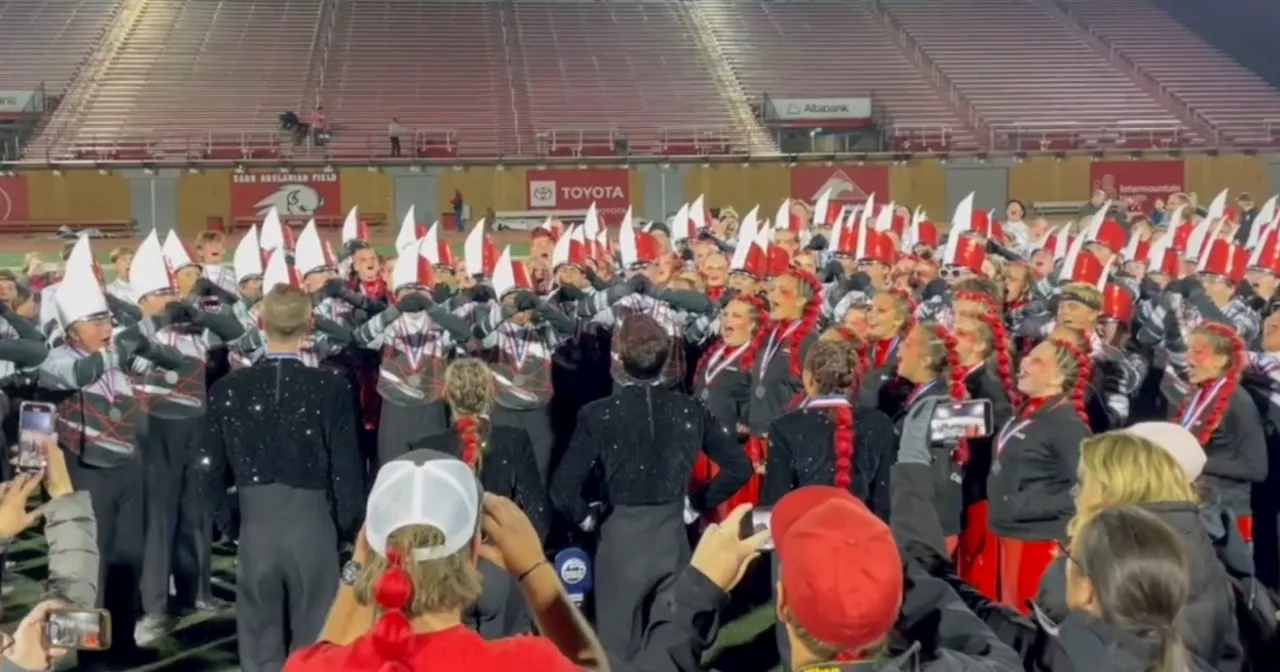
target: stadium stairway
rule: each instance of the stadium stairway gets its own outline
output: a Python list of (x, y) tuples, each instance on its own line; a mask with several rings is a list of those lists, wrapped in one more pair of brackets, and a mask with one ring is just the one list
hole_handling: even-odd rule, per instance
[(734, 73), (711, 25), (704, 14), (699, 2), (679, 2), (687, 21), (689, 33), (702, 50), (722, 97), (728, 104), (739, 134), (746, 139), (748, 153), (752, 155), (780, 153), (780, 149), (775, 136), (770, 133), (752, 111), (748, 94)]
[(26, 151), (26, 156), (57, 156), (63, 149), (57, 145), (68, 130), (74, 130), (82, 119), (105, 70), (132, 33), (144, 8), (149, 0), (126, 0), (119, 9), (115, 18), (108, 26), (102, 40), (77, 71), (76, 75), (67, 85), (61, 105), (46, 121)]
[(1075, 17), (1056, 0), (1032, 0), (1045, 9), (1045, 13), (1051, 16), (1085, 42), (1093, 46), (1118, 69), (1152, 97), (1160, 101), (1185, 124), (1194, 131), (1196, 137), (1187, 138), (1188, 144), (1197, 145), (1209, 140), (1214, 145), (1218, 144), (1218, 130), (1204, 117), (1182, 100), (1170, 93), (1151, 73), (1137, 65), (1112, 44)]

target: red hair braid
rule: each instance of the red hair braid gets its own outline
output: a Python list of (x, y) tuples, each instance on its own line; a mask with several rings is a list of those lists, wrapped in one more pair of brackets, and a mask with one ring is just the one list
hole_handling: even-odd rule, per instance
[(403, 566), (404, 557), (401, 551), (388, 543), (386, 551), (387, 567), (374, 586), (374, 598), (377, 605), (383, 612), (374, 625), (370, 633), (372, 648), (384, 662), (380, 669), (390, 672), (407, 672), (411, 669), (408, 664), (412, 647), (413, 633), (409, 620), (403, 610), (409, 603), (413, 592), (412, 580)]
[[(1229, 326), (1213, 322), (1206, 322), (1196, 327), (1195, 332), (1207, 333), (1227, 341), (1229, 345), (1229, 359), (1227, 368), (1221, 376), (1225, 381), (1209, 409), (1208, 414), (1201, 423), (1197, 437), (1201, 445), (1207, 445), (1213, 433), (1217, 428), (1226, 412), (1232, 396), (1237, 387), (1247, 361), (1246, 346), (1237, 333)], [(1177, 412), (1177, 416), (1182, 419), (1193, 395), (1187, 395)]]
[(847, 406), (837, 406), (833, 411), (835, 430), (833, 437), (833, 448), (835, 456), (835, 470), (833, 483), (836, 488), (848, 489), (851, 485), (851, 478), (853, 466), (854, 439), (852, 410)]
[(1011, 405), (1015, 407), (1019, 404), (1019, 398), (1012, 376), (1013, 361), (1009, 351), (1009, 342), (1005, 325), (996, 301), (988, 295), (978, 292), (959, 292), (956, 299), (969, 300), (983, 304), (985, 310), (976, 317), (986, 325), (992, 334), (992, 353), (995, 357), (997, 375)]
[(1091, 370), (1090, 359), (1079, 346), (1064, 339), (1053, 339), (1053, 342), (1072, 356), (1076, 364), (1077, 374), (1070, 393), (1074, 409), (1084, 424), (1089, 427), (1090, 423), (1085, 404), (1085, 391), (1090, 382)]
[(790, 336), (788, 346), (790, 350), (789, 357), (790, 374), (798, 380), (802, 378), (803, 372), (803, 365), (801, 347), (803, 341), (813, 329), (819, 319), (822, 303), (822, 284), (816, 276), (806, 271), (792, 269), (789, 274), (809, 286), (811, 296), (805, 306), (804, 313), (800, 320), (800, 325)]
[[(947, 377), (948, 395), (952, 402), (960, 402), (965, 400), (967, 395), (967, 389), (964, 384), (964, 371), (960, 361), (955, 338), (945, 327), (936, 323), (928, 323), (927, 327), (931, 329), (932, 333), (943, 345), (946, 355), (948, 372)], [(967, 463), (969, 455), (967, 442), (962, 440), (958, 443), (955, 457), (958, 464), (963, 465)]]
[(458, 431), (462, 448), (461, 460), (475, 471), (479, 471), (480, 448), (479, 423), (475, 417), (467, 415), (458, 417), (455, 421), (455, 426)]

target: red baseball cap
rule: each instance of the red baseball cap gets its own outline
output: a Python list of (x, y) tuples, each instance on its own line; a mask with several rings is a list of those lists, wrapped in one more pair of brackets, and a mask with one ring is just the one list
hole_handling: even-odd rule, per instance
[(788, 608), (797, 624), (822, 643), (854, 650), (872, 645), (889, 633), (898, 617), (903, 594), (903, 567), (898, 549), (889, 527), (846, 489), (827, 486), (807, 486), (788, 493), (774, 506), (771, 521), (772, 534), (780, 565), (780, 577)]

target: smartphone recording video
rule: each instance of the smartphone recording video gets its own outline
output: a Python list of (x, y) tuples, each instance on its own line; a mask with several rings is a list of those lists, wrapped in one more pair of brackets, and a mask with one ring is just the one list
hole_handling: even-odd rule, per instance
[(43, 446), (46, 439), (54, 435), (55, 410), (51, 404), (31, 402), (23, 402), (20, 406), (20, 418), (18, 450), (15, 466), (18, 471), (28, 473), (42, 470), (48, 465)]
[(740, 538), (745, 539), (757, 533), (764, 531), (770, 531), (770, 536), (760, 548), (766, 551), (774, 551), (774, 545), (771, 533), (771, 517), (772, 511), (771, 507), (758, 507), (752, 509), (749, 516), (743, 517), (740, 533)]
[(938, 405), (930, 421), (930, 441), (955, 441), (965, 439), (977, 439), (991, 436), (993, 429), (992, 409), (991, 402), (986, 399), (968, 401)]
[(106, 610), (90, 609), (56, 609), (49, 612), (45, 625), (45, 636), (49, 647), (93, 651), (109, 649), (110, 645), (110, 614)]

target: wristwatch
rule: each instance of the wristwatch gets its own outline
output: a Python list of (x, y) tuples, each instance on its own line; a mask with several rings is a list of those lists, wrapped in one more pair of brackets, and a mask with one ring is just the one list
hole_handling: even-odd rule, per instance
[(363, 568), (361, 565), (354, 560), (349, 560), (342, 566), (340, 578), (342, 584), (349, 587), (354, 585)]

